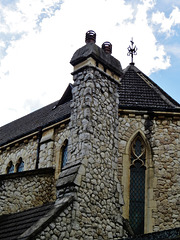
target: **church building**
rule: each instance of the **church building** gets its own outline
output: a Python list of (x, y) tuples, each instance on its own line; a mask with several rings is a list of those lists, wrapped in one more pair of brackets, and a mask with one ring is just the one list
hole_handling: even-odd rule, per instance
[(96, 46), (96, 33), (91, 30), (86, 33), (85, 40), (86, 44), (77, 50), (73, 55), (70, 61), (73, 67), (73, 84), (69, 84), (63, 95), (59, 100), (31, 113), (0, 128), (0, 240), (118, 240), (122, 239), (143, 240), (155, 240), (180, 239), (180, 104), (173, 99), (145, 74), (135, 66), (133, 59), (136, 49), (132, 44), (128, 49), (133, 61), (123, 70), (120, 61), (112, 56), (112, 46), (110, 42), (103, 42), (102, 47)]

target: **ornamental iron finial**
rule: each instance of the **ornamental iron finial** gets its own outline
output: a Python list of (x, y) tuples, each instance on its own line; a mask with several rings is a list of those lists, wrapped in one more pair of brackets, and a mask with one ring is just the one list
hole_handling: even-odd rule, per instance
[(130, 56), (131, 54), (131, 63), (129, 64), (134, 65), (133, 59), (133, 55), (137, 55), (137, 48), (138, 47), (134, 46), (133, 37), (132, 40), (129, 42), (131, 42), (131, 46), (130, 46), (126, 49), (128, 49), (128, 51), (127, 55)]

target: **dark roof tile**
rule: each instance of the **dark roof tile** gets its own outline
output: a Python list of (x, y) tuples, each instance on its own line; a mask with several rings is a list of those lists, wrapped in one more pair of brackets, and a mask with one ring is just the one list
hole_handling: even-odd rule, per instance
[[(125, 109), (133, 109), (137, 110), (139, 109), (164, 111), (180, 111), (180, 104), (173, 99), (166, 93), (156, 84), (136, 67), (130, 64), (124, 71), (118, 91), (119, 93), (119, 107)], [(0, 146), (7, 144), (7, 143), (39, 130), (44, 127), (62, 120), (68, 118), (70, 115), (71, 110), (70, 106), (72, 97), (71, 91), (73, 86), (70, 84), (67, 88), (64, 94), (60, 100), (55, 102), (40, 109), (27, 115), (4, 126), (0, 128)]]
[[(0, 130), (0, 146), (1, 146), (9, 142), (22, 137), (26, 135), (30, 134), (36, 131), (38, 131), (42, 128), (67, 118), (70, 116), (70, 103), (71, 95), (69, 99), (68, 97), (67, 99), (67, 95), (63, 102), (62, 100), (61, 103), (60, 100), (50, 104), (42, 108), (27, 115), (8, 124), (1, 127)], [(60, 101), (61, 104), (59, 104)]]
[(169, 110), (180, 110), (180, 104), (178, 103), (173, 99), (149, 78), (137, 68), (133, 65), (129, 65), (124, 71), (124, 74), (121, 80), (121, 82), (118, 92), (119, 90), (119, 103), (120, 101), (119, 107), (122, 108), (131, 108), (136, 109), (140, 108), (149, 109), (160, 110), (164, 109)]
[(18, 236), (19, 236), (24, 232), (31, 226), (36, 222), (50, 210), (54, 204), (55, 203), (51, 203), (38, 207), (34, 208), (21, 212), (9, 215), (6, 215), (0, 216), (0, 239), (3, 240), (16, 240)]

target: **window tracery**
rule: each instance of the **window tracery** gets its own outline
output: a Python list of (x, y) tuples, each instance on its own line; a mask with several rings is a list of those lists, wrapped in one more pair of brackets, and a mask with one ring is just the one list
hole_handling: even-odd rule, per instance
[(133, 142), (131, 146), (131, 155), (130, 176), (130, 191), (129, 212), (129, 221), (132, 228), (135, 234), (140, 234), (144, 233), (144, 221), (145, 209), (144, 211), (145, 205), (145, 172), (146, 168), (145, 165), (145, 161), (146, 151), (144, 143), (140, 136), (137, 136)]
[[(130, 195), (130, 191), (134, 188), (132, 184), (135, 182), (138, 187), (138, 178), (139, 176), (141, 189), (144, 189), (141, 193), (141, 197), (144, 196), (144, 203), (140, 205), (144, 208), (142, 211), (144, 217), (143, 221), (143, 225), (140, 231), (145, 232), (143, 233), (148, 233), (153, 231), (154, 223), (153, 215), (152, 214), (156, 207), (154, 199), (154, 194), (153, 189), (156, 185), (156, 179), (154, 175), (154, 166), (151, 147), (149, 142), (145, 135), (141, 130), (138, 130), (132, 134), (128, 141), (124, 152), (122, 156), (123, 163), (122, 182), (124, 202), (123, 211), (123, 217), (129, 221), (133, 222), (132, 216), (136, 214), (131, 212), (136, 207), (132, 207), (133, 199)], [(131, 207), (130, 204), (130, 199), (131, 198)], [(134, 181), (133, 178), (133, 173), (134, 175)], [(134, 195), (131, 193), (131, 196)], [(138, 216), (140, 215), (138, 212)], [(133, 224), (131, 224), (134, 228)]]

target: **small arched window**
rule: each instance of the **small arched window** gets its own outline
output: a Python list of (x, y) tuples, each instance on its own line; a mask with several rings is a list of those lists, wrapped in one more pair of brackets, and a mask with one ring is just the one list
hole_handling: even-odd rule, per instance
[(15, 173), (14, 172), (14, 166), (12, 162), (13, 161), (10, 161), (7, 167), (7, 174)]
[(129, 221), (132, 228), (135, 234), (143, 234), (144, 232), (144, 225), (145, 193), (145, 169), (146, 171), (145, 162), (146, 152), (145, 145), (141, 137), (137, 136), (133, 142), (131, 146), (131, 155), (130, 176), (130, 192), (129, 213)]
[(62, 148), (62, 163), (61, 168), (63, 168), (66, 164), (68, 160), (68, 141), (65, 141), (64, 146)]
[(24, 171), (24, 160), (23, 162), (22, 158), (20, 158), (17, 164), (17, 169), (16, 167), (17, 171), (17, 172), (21, 172)]

